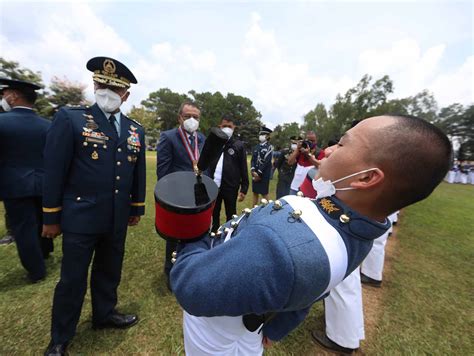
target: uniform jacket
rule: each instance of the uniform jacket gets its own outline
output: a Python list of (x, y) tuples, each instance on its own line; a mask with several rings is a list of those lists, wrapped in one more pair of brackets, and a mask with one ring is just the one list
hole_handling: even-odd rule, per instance
[(47, 131), (51, 123), (38, 115), (32, 110), (24, 108), (13, 108), (11, 111), (0, 114), (0, 199), (38, 196), (42, 196), (43, 162), (43, 152)]
[(145, 152), (144, 129), (135, 121), (121, 114), (121, 133), (119, 139), (114, 129), (96, 103), (93, 107), (63, 108), (56, 114), (48, 133), (44, 152), (45, 160), (45, 175), (43, 200), (44, 224), (61, 224), (63, 230), (76, 233), (102, 233), (117, 229), (126, 228), (129, 216), (144, 215), (145, 197)]
[[(177, 259), (171, 272), (172, 289), (179, 303), (190, 314), (197, 316), (237, 316), (251, 314), (278, 313), (263, 328), (263, 334), (273, 340), (279, 340), (300, 324), (314, 302), (326, 296), (328, 291), (339, 283), (359, 265), (371, 249), (373, 240), (383, 234), (390, 226), (390, 222), (380, 223), (369, 219), (350, 209), (335, 197), (312, 200), (295, 196), (287, 196), (281, 199), (282, 207), (278, 210), (273, 203), (253, 209), (251, 213), (241, 217), (235, 230), (224, 231), (221, 236), (232, 233), (232, 238), (224, 244), (221, 237), (206, 237), (197, 242), (180, 245)], [(299, 218), (294, 218), (295, 206), (303, 212)], [(328, 229), (332, 233), (339, 233), (336, 239), (327, 233)], [(231, 226), (229, 221), (220, 231)]]
[[(224, 190), (226, 189), (234, 190), (239, 188), (242, 193), (247, 194), (249, 183), (246, 152), (242, 141), (231, 138), (226, 144), (223, 151), (224, 155), (222, 173), (222, 177), (220, 189)], [(215, 170), (220, 157), (219, 157), (209, 166), (209, 171), (211, 178), (214, 178)]]
[(271, 175), (272, 157), (273, 147), (270, 143), (266, 142), (265, 143), (261, 143), (255, 146), (252, 154), (251, 165), (251, 172), (255, 171), (263, 180), (269, 180)]
[[(157, 147), (157, 176), (158, 180), (171, 173), (182, 171), (193, 171), (193, 166), (181, 139), (177, 128), (176, 128), (162, 132)], [(206, 137), (201, 133), (197, 131), (198, 145), (199, 152), (201, 152)]]

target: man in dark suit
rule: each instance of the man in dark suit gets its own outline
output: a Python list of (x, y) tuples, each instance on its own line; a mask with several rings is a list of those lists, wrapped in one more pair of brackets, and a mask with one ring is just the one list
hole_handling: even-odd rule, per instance
[(233, 134), (236, 127), (233, 118), (229, 115), (224, 115), (221, 120), (220, 127), (230, 138), (227, 142), (219, 159), (210, 164), (209, 171), (210, 175), (219, 187), (219, 193), (216, 200), (213, 215), (212, 231), (216, 232), (220, 224), (220, 214), (222, 201), (224, 201), (226, 216), (226, 221), (231, 220), (233, 215), (236, 214), (236, 202), (244, 200), (247, 193), (249, 184), (246, 152), (242, 141), (234, 138)]
[(60, 279), (54, 293), (52, 316), (51, 339), (45, 355), (62, 355), (75, 333), (87, 287), (88, 268), (92, 260), (91, 285), (92, 309), (92, 323), (94, 329), (130, 327), (138, 322), (138, 316), (121, 314), (115, 309), (117, 302), (117, 289), (120, 282), (127, 226), (136, 226), (144, 213), (145, 199), (145, 149), (144, 130), (139, 123), (120, 113), (120, 106), (128, 98), (130, 83), (138, 83), (131, 71), (117, 60), (105, 57), (95, 57), (88, 61), (87, 67), (93, 74), (96, 102), (92, 107), (61, 108), (56, 115), (48, 133), (45, 150), (45, 174), (43, 207), (44, 219), (43, 235), (52, 238), (63, 232), (63, 256)]
[(32, 109), (37, 96), (36, 92), (40, 87), (32, 83), (22, 81), (0, 78), (2, 96), (2, 107), (7, 112), (0, 114), (0, 199), (4, 199), (4, 203), (16, 241), (18, 252), (22, 265), (28, 272), (28, 277), (32, 282), (36, 282), (44, 278), (46, 274), (44, 259), (52, 249), (52, 241), (41, 238), (42, 219), (41, 206), (43, 171), (43, 150), (50, 122), (36, 114)]
[[(158, 180), (171, 173), (181, 171), (193, 171), (196, 167), (199, 156), (205, 141), (205, 136), (198, 131), (200, 116), (200, 111), (196, 104), (189, 101), (187, 101), (181, 104), (178, 114), (178, 119), (179, 127), (162, 132), (157, 147), (157, 178)], [(176, 250), (177, 242), (166, 240), (166, 246), (164, 272), (166, 276), (168, 289), (171, 290), (169, 282), (169, 274), (172, 267), (172, 261), (171, 263), (172, 253)]]

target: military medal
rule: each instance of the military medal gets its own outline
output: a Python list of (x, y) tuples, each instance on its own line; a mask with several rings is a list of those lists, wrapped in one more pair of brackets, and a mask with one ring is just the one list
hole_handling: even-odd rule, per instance
[(139, 134), (136, 130), (137, 130), (137, 127), (130, 125), (130, 130), (128, 131), (130, 135), (127, 139), (127, 147), (129, 150), (133, 150), (135, 152), (139, 152), (141, 146)]
[(91, 130), (95, 130), (98, 128), (98, 124), (94, 121), (94, 117), (92, 115), (88, 114), (83, 114), (83, 115), (86, 119), (87, 123), (86, 124), (86, 128)]
[(178, 129), (179, 134), (187, 153), (192, 163), (194, 171), (196, 172), (197, 170), (197, 162), (199, 159), (198, 138), (196, 135), (194, 142), (194, 152), (188, 137), (187, 136), (184, 132), (181, 126)]
[(91, 157), (93, 160), (97, 160), (99, 157), (98, 153), (96, 152), (98, 151), (93, 151), (91, 155)]

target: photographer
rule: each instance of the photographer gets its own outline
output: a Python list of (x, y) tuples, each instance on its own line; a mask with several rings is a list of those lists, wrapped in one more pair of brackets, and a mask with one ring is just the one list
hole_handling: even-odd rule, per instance
[(297, 143), (297, 147), (289, 157), (288, 160), (288, 165), (294, 165), (296, 162), (296, 167), (293, 179), (291, 185), (290, 194), (295, 195), (307, 174), (308, 170), (314, 167), (318, 168), (320, 162), (317, 158), (321, 152), (318, 152), (318, 147), (317, 149), (316, 142), (317, 142), (315, 133), (312, 131), (308, 131), (306, 135), (306, 139), (302, 140)]

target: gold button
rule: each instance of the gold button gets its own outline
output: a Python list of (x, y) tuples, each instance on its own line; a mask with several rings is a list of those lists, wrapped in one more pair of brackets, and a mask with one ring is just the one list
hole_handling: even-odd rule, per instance
[(115, 190), (115, 194), (118, 194), (119, 190)]
[(233, 216), (232, 214), (232, 219), (237, 219), (238, 217), (238, 215), (234, 214)]
[(107, 145), (103, 145), (103, 148), (106, 149), (107, 149)]
[(122, 149), (120, 148), (117, 149), (118, 152), (122, 152)]
[(99, 146), (97, 144), (93, 144), (94, 149), (95, 148)]
[(225, 232), (227, 234), (230, 230), (227, 226), (224, 230), (224, 234)]
[(118, 160), (116, 164), (118, 165), (116, 166), (118, 166), (122, 165), (121, 164), (120, 160), (119, 162)]
[(212, 232), (210, 234), (211, 239), (212, 237), (213, 239), (216, 235), (216, 233)]
[(171, 262), (173, 265), (176, 261), (176, 258), (171, 258)]
[(303, 192), (299, 191), (298, 191), (296, 195), (300, 197), (304, 197), (304, 196)]
[(249, 215), (251, 213), (251, 209), (249, 208), (244, 208), (242, 212), (247, 215)]
[(88, 146), (88, 143), (87, 142), (83, 142), (83, 146)]
[(342, 214), (339, 219), (342, 223), (348, 223), (350, 221), (350, 217), (348, 215), (344, 214)]
[(172, 252), (172, 257), (175, 258), (177, 257), (177, 252), (175, 251)]
[(116, 180), (120, 180), (120, 176), (116, 176)]
[(269, 203), (267, 199), (263, 198), (262, 198), (260, 202), (262, 203), (260, 204), (267, 205)]
[(238, 222), (234, 221), (231, 222), (231, 227), (234, 228), (236, 228), (238, 226)]
[(81, 197), (79, 196), (75, 199), (78, 201), (82, 200), (81, 199)]

